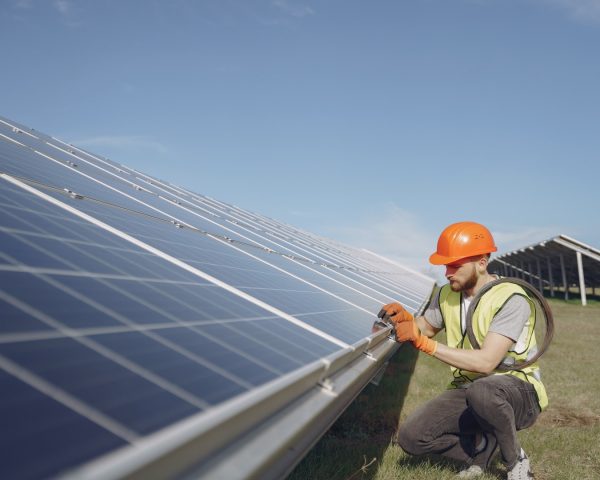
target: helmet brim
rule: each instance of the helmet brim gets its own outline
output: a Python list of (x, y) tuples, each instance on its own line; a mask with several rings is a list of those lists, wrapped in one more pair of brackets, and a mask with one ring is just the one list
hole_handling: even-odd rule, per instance
[(495, 246), (492, 251), (476, 252), (470, 255), (466, 256), (458, 256), (454, 257), (441, 255), (436, 252), (430, 255), (429, 260), (431, 264), (436, 265), (447, 265), (463, 259), (473, 257), (473, 256), (490, 254), (498, 250)]
[(436, 252), (429, 256), (429, 262), (434, 265), (446, 265), (462, 259), (468, 257), (450, 257), (441, 255)]

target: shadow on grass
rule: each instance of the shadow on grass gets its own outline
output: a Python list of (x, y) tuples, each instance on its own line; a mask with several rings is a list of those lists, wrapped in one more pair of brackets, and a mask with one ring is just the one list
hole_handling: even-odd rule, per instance
[(398, 427), (399, 419), (419, 352), (406, 343), (401, 346), (398, 352), (392, 357), (378, 387), (370, 383), (290, 475), (287, 480), (321, 479), (325, 480), (372, 479), (377, 470), (376, 465), (394, 438)]

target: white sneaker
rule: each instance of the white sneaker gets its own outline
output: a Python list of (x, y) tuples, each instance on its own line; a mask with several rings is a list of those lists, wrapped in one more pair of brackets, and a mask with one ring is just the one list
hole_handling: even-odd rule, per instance
[(471, 465), (470, 467), (463, 470), (458, 473), (457, 477), (462, 478), (476, 478), (484, 474), (484, 470), (479, 466), (475, 465)]
[(534, 478), (530, 468), (530, 462), (523, 449), (521, 449), (517, 462), (512, 469), (508, 472), (507, 476), (507, 480), (526, 480)]

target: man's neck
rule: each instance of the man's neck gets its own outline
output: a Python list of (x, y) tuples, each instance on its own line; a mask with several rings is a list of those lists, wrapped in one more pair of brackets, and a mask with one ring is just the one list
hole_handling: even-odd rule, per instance
[(486, 284), (494, 280), (494, 277), (487, 272), (479, 277), (476, 284), (473, 288), (464, 291), (464, 295), (468, 298), (472, 297)]

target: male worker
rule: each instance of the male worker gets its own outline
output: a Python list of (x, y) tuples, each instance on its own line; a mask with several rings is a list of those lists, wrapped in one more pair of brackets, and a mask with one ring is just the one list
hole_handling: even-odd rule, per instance
[[(481, 349), (473, 349), (466, 334), (465, 317), (473, 296), (486, 284), (497, 278), (487, 272), (490, 254), (497, 250), (488, 228), (473, 222), (459, 222), (449, 226), (440, 234), (436, 252), (429, 257), (433, 265), (445, 265), (448, 283), (442, 287), (423, 316), (415, 318), (398, 303), (385, 305), (378, 316), (393, 324), (398, 341), (411, 343), (418, 349), (450, 365), (453, 377), (448, 389), (409, 416), (398, 432), (398, 443), (408, 453), (416, 455), (432, 453), (439, 454), (466, 463), (466, 468), (458, 474), (465, 479), (482, 475), (498, 445), (510, 480), (533, 478), (528, 459), (519, 443), (516, 432), (532, 425), (548, 402), (537, 364), (519, 370), (497, 371), (496, 366), (530, 358), (536, 353), (534, 329), (534, 307), (524, 290), (518, 285), (508, 282), (494, 286), (482, 296), (472, 318), (472, 327)], [(447, 346), (431, 339), (444, 327), (447, 335)]]

